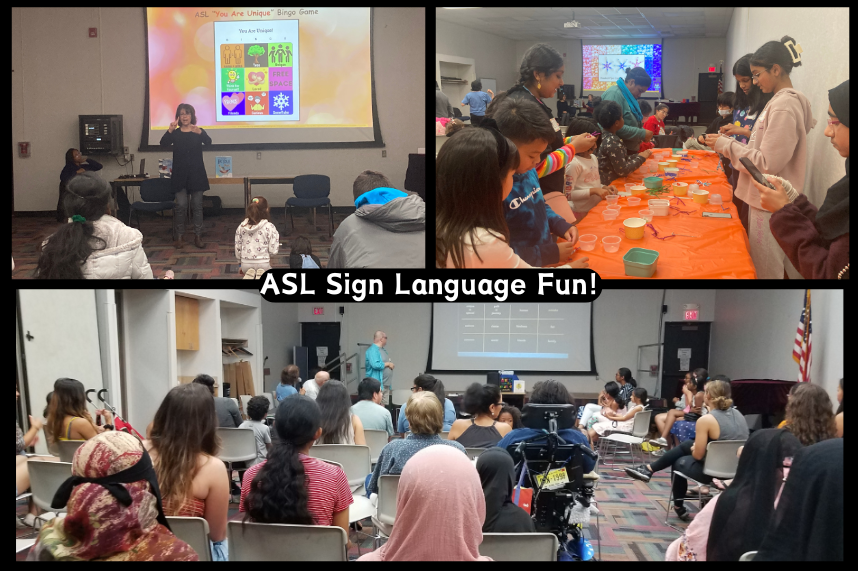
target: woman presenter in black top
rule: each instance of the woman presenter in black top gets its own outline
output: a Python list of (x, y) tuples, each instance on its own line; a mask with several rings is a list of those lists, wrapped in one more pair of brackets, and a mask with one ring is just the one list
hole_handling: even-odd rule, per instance
[(174, 247), (180, 249), (184, 244), (182, 239), (185, 231), (185, 220), (190, 194), (190, 200), (195, 236), (194, 245), (199, 248), (205, 247), (201, 239), (203, 222), (202, 205), (203, 192), (210, 188), (203, 160), (202, 145), (211, 145), (212, 141), (209, 135), (197, 125), (194, 107), (183, 103), (178, 106), (176, 113), (176, 121), (172, 122), (159, 143), (164, 147), (173, 146), (173, 160), (171, 181), (172, 191), (175, 195), (176, 207), (174, 213)]

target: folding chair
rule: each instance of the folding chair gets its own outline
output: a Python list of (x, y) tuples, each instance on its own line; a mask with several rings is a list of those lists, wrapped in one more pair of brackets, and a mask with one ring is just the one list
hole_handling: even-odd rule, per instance
[(364, 429), (364, 434), (367, 445), (370, 449), (371, 453), (371, 464), (376, 464), (382, 449), (388, 444), (388, 434), (386, 430), (380, 430)]
[(189, 545), (196, 551), (199, 556), (199, 561), (212, 561), (211, 547), (209, 540), (209, 528), (208, 523), (204, 518), (196, 517), (179, 517), (167, 516), (168, 522), (172, 531), (175, 536)]
[(63, 441), (59, 441), (56, 443), (60, 461), (66, 463), (71, 463), (75, 453), (82, 444), (86, 442), (85, 440), (67, 440)]
[(400, 475), (382, 475), (379, 479), (378, 484), (377, 513), (372, 519), (372, 523), (376, 530), (376, 535), (373, 537), (374, 549), (379, 549), (381, 539), (389, 537), (394, 525), (397, 511), (397, 497)]
[(750, 561), (754, 560), (755, 556), (757, 555), (758, 551), (751, 551), (744, 553), (739, 559), (739, 561)]
[(483, 533), (483, 541), (479, 549), (481, 555), (490, 557), (495, 561), (512, 561), (541, 562), (556, 561), (559, 544), (557, 537), (551, 533)]
[[(224, 428), (218, 427), (217, 433), (222, 442), (222, 447), (218, 456), (219, 459), (227, 464), (228, 472), (231, 481), (232, 475), (232, 462), (243, 462), (255, 459), (257, 454), (255, 436), (253, 430), (249, 428)], [(232, 495), (229, 500), (232, 502)]]
[(243, 418), (248, 419), (250, 418), (247, 414), (247, 407), (251, 398), (254, 398), (250, 395), (239, 395), (240, 402), (241, 406), (240, 411)]
[[(36, 461), (27, 463), (30, 477), (30, 486), (33, 501), (41, 510), (59, 513), (68, 511), (66, 507), (57, 509), (51, 506), (54, 496), (60, 485), (72, 475), (72, 464), (61, 462), (48, 462)], [(37, 520), (47, 521), (40, 516), (36, 516)]]
[[(609, 464), (602, 461), (603, 466), (614, 469), (612, 471), (621, 471), (621, 468), (617, 468), (616, 445), (623, 444), (628, 444), (633, 465), (636, 460), (634, 452), (635, 446), (640, 447), (648, 433), (652, 411), (645, 410), (635, 414), (632, 432), (628, 433), (615, 432), (604, 436), (599, 439), (599, 455), (598, 462), (607, 455), (609, 444), (614, 444), (613, 448), (614, 452), (613, 459), (613, 463)], [(605, 477), (609, 478), (624, 479), (632, 479), (605, 474)]]
[(465, 450), (466, 453), (471, 460), (475, 460), (483, 453), (488, 449), (486, 448), (478, 448), (466, 447)]
[(350, 523), (367, 518), (375, 513), (375, 508), (365, 494), (365, 484), (367, 475), (371, 473), (371, 456), (369, 446), (332, 444), (316, 445), (310, 447), (309, 456), (324, 460), (335, 462), (342, 466), (352, 491), (354, 501), (349, 511), (349, 519)]
[(292, 561), (347, 561), (346, 545), (348, 540), (345, 530), (337, 526), (322, 526), (258, 523), (244, 523), (240, 521), (230, 521), (227, 525), (230, 561), (269, 561), (273, 562)]

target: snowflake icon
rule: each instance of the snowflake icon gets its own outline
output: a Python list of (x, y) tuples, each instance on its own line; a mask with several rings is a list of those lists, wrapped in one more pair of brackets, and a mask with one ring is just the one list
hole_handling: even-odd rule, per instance
[(626, 64), (626, 62), (624, 61), (618, 61), (617, 65), (619, 70), (625, 70)]
[(283, 93), (278, 93), (274, 98), (274, 106), (276, 107), (281, 111), (283, 111), (289, 103), (289, 96), (284, 95)]
[(603, 67), (606, 71), (610, 71), (612, 69), (612, 65), (611, 63), (606, 61), (603, 65)]

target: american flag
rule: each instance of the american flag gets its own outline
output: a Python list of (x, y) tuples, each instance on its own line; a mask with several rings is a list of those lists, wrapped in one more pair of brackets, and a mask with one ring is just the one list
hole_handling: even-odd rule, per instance
[(811, 297), (810, 290), (806, 289), (805, 300), (797, 330), (795, 341), (795, 346), (793, 352), (793, 358), (799, 365), (798, 382), (810, 382), (811, 344), (812, 331), (811, 308)]

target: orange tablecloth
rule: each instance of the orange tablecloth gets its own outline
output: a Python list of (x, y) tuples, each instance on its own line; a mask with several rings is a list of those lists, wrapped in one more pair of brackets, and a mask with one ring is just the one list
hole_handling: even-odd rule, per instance
[[(638, 211), (647, 208), (648, 195), (642, 196), (640, 206), (629, 206), (626, 197), (620, 197), (621, 212), (617, 219), (606, 222), (601, 215), (607, 204), (604, 199), (577, 223), (579, 235), (594, 234), (598, 239), (595, 249), (590, 251), (577, 250), (572, 259), (589, 258), (589, 266), (603, 278), (633, 278), (625, 275), (622, 257), (630, 248), (637, 247), (659, 251), (657, 269), (652, 278), (671, 279), (756, 279), (756, 272), (749, 253), (748, 239), (732, 200), (732, 188), (724, 173), (717, 169), (719, 159), (717, 154), (704, 151), (690, 150), (688, 154), (699, 161), (699, 167), (675, 177), (678, 182), (696, 183), (698, 179), (712, 184), (700, 188), (722, 196), (724, 206), (697, 204), (689, 196), (671, 200), (671, 205), (692, 213), (682, 214), (671, 208), (668, 217), (654, 217), (652, 223), (661, 238), (672, 233), (696, 236), (692, 237), (679, 236), (663, 240), (657, 239), (647, 226), (643, 240), (628, 240), (621, 229), (625, 218), (639, 217)], [(622, 236), (619, 252), (606, 254), (600, 239), (609, 235)], [(622, 191), (626, 182), (642, 182), (643, 178), (654, 174), (636, 172), (627, 177), (615, 180), (612, 184)], [(733, 218), (702, 218), (702, 211), (729, 212)]]

